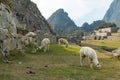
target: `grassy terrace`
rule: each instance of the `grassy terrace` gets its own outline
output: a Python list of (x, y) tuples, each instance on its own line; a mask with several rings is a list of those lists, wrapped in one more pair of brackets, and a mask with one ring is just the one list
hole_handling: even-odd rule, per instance
[(63, 47), (65, 46), (60, 46), (56, 44), (51, 44), (50, 46), (50, 50), (46, 52), (40, 51), (39, 51), (36, 53), (31, 53), (31, 48), (26, 48), (26, 50), (24, 54), (21, 54), (21, 53), (17, 51), (13, 51), (11, 55), (11, 56), (7, 57), (12, 61), (10, 63), (6, 63), (0, 62), (0, 80), (119, 80), (120, 76), (120, 60), (119, 60), (115, 58), (111, 58), (111, 56), (110, 52), (107, 51), (112, 50), (116, 48), (120, 48), (120, 42), (106, 41), (83, 41), (82, 44), (84, 46), (90, 46), (96, 50), (100, 61), (102, 65), (102, 69), (101, 70), (95, 69), (97, 68), (91, 69), (90, 69), (88, 64), (87, 63), (87, 59), (85, 66), (81, 67), (80, 68), (79, 59), (79, 51), (80, 47), (76, 45), (71, 45), (67, 48)]

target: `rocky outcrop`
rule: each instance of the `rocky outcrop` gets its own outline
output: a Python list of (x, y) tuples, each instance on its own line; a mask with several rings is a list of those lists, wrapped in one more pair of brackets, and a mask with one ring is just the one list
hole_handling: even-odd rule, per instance
[(17, 33), (16, 25), (17, 26), (19, 26), (18, 22), (12, 13), (12, 12), (9, 7), (8, 7), (5, 5), (1, 3), (0, 4), (0, 28), (9, 29), (10, 32), (13, 33)]
[(29, 0), (11, 0), (12, 6), (13, 4), (12, 10), (15, 16), (16, 16), (20, 23), (24, 25), (24, 29), (25, 28), (29, 31), (34, 31), (39, 30), (43, 33), (45, 34), (46, 33), (53, 35), (55, 35), (55, 33), (51, 27), (47, 22), (43, 16), (41, 14), (36, 5), (37, 4), (35, 4)]
[(16, 37), (17, 33), (17, 27), (21, 27), (21, 26), (16, 18), (13, 14), (9, 7), (9, 6), (6, 5), (2, 3), (0, 3), (0, 54), (1, 56), (5, 56), (9, 55), (9, 50), (15, 49), (19, 48), (17, 47), (21, 45), (17, 44), (20, 43), (17, 39), (17, 35)]

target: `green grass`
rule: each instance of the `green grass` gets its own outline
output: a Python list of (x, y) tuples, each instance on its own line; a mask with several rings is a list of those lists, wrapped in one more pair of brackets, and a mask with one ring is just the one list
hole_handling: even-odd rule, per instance
[[(120, 60), (119, 60), (115, 58), (111, 58), (110, 52), (108, 52), (104, 50), (102, 50), (101, 46), (104, 46), (108, 48), (115, 48), (120, 47), (118, 44), (120, 44), (120, 42), (102, 41), (85, 41), (81, 43), (86, 46), (90, 46), (94, 48), (97, 52), (99, 60), (102, 64), (102, 68), (103, 69), (99, 70), (94, 67), (93, 69), (90, 69), (88, 63), (86, 59), (85, 63), (86, 62), (84, 66), (82, 67), (80, 67), (79, 60), (79, 51), (80, 47), (76, 45), (71, 45), (67, 48), (64, 47), (57, 44), (51, 44), (50, 46), (50, 50), (46, 52), (44, 52), (41, 50), (37, 51), (37, 53), (32, 53), (32, 48), (30, 48), (34, 46), (27, 47), (24, 54), (19, 53), (21, 52), (16, 51), (12, 51), (12, 52), (8, 59), (12, 61), (10, 63), (6, 63), (0, 62), (0, 80), (119, 80), (120, 72)], [(30, 70), (36, 74), (29, 74), (26, 72), (30, 71)], [(115, 43), (114, 44), (114, 45), (111, 44)], [(21, 64), (18, 63), (22, 62), (21, 63)]]
[(110, 48), (120, 48), (120, 42), (119, 41), (115, 41), (103, 40), (96, 40), (92, 41), (94, 40), (90, 40), (88, 41), (84, 41), (82, 42), (84, 46), (85, 45), (91, 45), (92, 46), (93, 44), (94, 48), (96, 46), (104, 46)]

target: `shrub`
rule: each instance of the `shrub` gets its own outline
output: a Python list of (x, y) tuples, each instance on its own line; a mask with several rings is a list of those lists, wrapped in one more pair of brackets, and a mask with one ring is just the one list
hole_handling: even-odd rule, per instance
[(1, 3), (8, 5), (11, 9), (12, 7), (12, 2), (11, 4), (10, 0), (0, 0), (0, 4)]

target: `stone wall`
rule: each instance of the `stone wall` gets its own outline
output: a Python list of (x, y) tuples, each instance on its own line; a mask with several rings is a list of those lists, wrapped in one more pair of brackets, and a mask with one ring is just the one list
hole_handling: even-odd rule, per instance
[[(86, 35), (83, 38), (88, 40), (103, 40), (108, 38), (108, 36), (111, 36), (113, 32), (117, 32), (118, 28), (117, 27), (112, 27), (112, 28), (103, 28), (98, 30), (94, 30), (93, 33), (91, 33), (89, 35)], [(110, 37), (109, 37), (110, 38)]]

